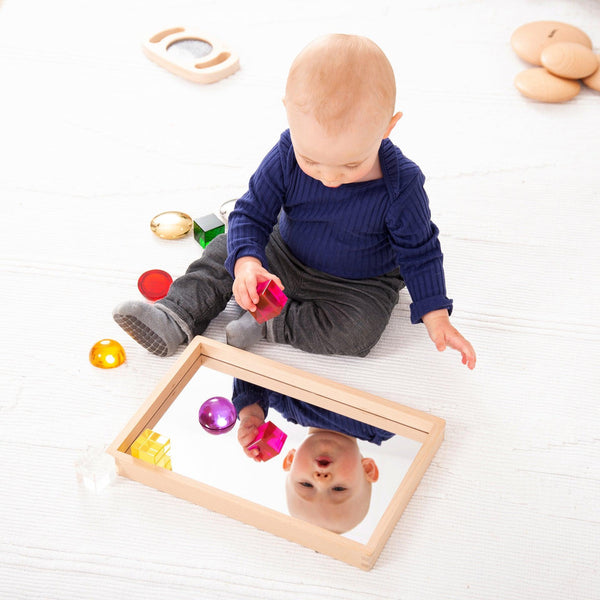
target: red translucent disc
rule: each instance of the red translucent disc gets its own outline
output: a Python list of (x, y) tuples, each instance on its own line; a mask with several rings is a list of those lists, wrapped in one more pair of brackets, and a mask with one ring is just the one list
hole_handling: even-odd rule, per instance
[(138, 280), (138, 288), (144, 297), (151, 301), (155, 301), (165, 297), (166, 296), (173, 281), (171, 276), (165, 271), (157, 269), (153, 269), (142, 274)]

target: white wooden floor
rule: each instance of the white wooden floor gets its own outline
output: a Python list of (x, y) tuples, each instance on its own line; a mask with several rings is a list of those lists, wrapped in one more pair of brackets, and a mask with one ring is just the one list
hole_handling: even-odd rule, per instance
[[(511, 80), (525, 65), (513, 54), (508, 41), (515, 27), (533, 20), (560, 20), (582, 27), (600, 48), (600, 4), (593, 0), (417, 1), (246, 1), (1, 0), (0, 5), (0, 149), (2, 345), (0, 359), (0, 598), (352, 599), (600, 599), (600, 419), (598, 349), (600, 186), (600, 93), (586, 89), (571, 103), (547, 106), (519, 97)], [(427, 188), (445, 252), (449, 293), (455, 300), (454, 322), (478, 349), (478, 367), (470, 373), (454, 353), (437, 354), (422, 327), (410, 325), (405, 294), (382, 341), (367, 359), (308, 356), (288, 348), (257, 345), (256, 352), (446, 418), (448, 436), (373, 570), (367, 573), (123, 478), (98, 496), (78, 483), (74, 463), (88, 445), (109, 444), (176, 358), (158, 359), (137, 348), (110, 319), (112, 306), (125, 298), (138, 298), (137, 277), (148, 268), (162, 268), (178, 276), (200, 250), (192, 238), (166, 243), (149, 232), (149, 219), (167, 209), (203, 215), (243, 192), (253, 169), (286, 125), (280, 100), (289, 63), (298, 51), (315, 36), (332, 30), (370, 35), (390, 55), (398, 78), (398, 109), (405, 113), (392, 138), (428, 174)], [(153, 65), (139, 50), (146, 35), (179, 25), (198, 26), (231, 44), (241, 55), (241, 71), (211, 87), (191, 84)], [(122, 341), (129, 359), (112, 372), (93, 368), (87, 360), (91, 344), (105, 336)], [(206, 332), (223, 341), (224, 314)]]

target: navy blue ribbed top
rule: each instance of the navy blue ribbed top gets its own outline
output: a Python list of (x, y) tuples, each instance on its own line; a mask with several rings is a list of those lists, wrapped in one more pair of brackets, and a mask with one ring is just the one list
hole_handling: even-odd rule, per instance
[[(403, 155), (400, 149), (387, 138), (382, 141), (379, 157), (383, 178), (375, 180), (341, 185), (332, 189), (305, 174), (297, 163), (288, 129), (251, 177), (248, 191), (237, 201), (228, 223), (228, 255), (226, 266), (232, 276), (237, 259), (244, 256), (256, 256), (268, 270), (265, 247), (274, 226), (278, 220), (281, 235), (288, 248), (303, 264), (331, 275), (351, 279), (362, 279), (382, 275), (399, 267), (411, 297), (411, 322), (418, 323), (423, 315), (433, 310), (445, 308), (451, 313), (452, 301), (446, 297), (443, 258), (438, 237), (439, 230), (431, 220), (428, 198), (423, 187), (425, 178), (418, 166)], [(276, 274), (285, 280), (285, 274)]]
[(259, 404), (266, 418), (270, 407), (281, 414), (288, 421), (304, 426), (335, 431), (379, 445), (384, 441), (395, 435), (387, 431), (293, 398), (248, 382), (234, 378), (232, 401), (236, 409), (238, 415), (243, 408), (253, 404)]

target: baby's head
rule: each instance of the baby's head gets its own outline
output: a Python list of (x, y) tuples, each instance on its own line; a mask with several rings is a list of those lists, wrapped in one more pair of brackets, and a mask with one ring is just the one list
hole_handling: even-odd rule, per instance
[(337, 187), (341, 184), (380, 178), (378, 152), (382, 139), (387, 137), (402, 114), (394, 114), (396, 90), (393, 70), (386, 56), (376, 44), (364, 37), (344, 34), (334, 34), (319, 38), (307, 46), (295, 59), (289, 72), (284, 100), (293, 144), (298, 163), (302, 170), (328, 187)]
[(307, 437), (297, 450), (291, 450), (285, 458), (283, 467), (288, 473), (286, 481), (286, 495), (289, 514), (337, 533), (343, 533), (353, 528), (363, 520), (369, 510), (372, 483), (377, 481), (379, 475), (377, 467), (373, 459), (361, 457), (356, 438), (336, 432), (311, 428)]

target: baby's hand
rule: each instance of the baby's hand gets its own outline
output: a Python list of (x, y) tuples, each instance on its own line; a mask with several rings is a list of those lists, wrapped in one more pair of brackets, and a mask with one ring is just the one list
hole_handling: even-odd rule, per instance
[(260, 457), (260, 451), (257, 447), (248, 451), (248, 447), (254, 441), (257, 435), (259, 426), (264, 423), (264, 418), (261, 418), (256, 415), (252, 414), (251, 415), (245, 416), (240, 415), (240, 425), (238, 429), (238, 440), (246, 455), (258, 462), (263, 461)]
[(236, 261), (234, 269), (235, 278), (233, 285), (233, 293), (236, 300), (240, 307), (251, 312), (256, 311), (256, 305), (259, 300), (259, 296), (256, 290), (258, 284), (264, 281), (273, 280), (281, 289), (285, 289), (279, 278), (266, 270), (258, 259), (254, 257), (247, 256), (241, 258)]
[(448, 346), (461, 352), (463, 364), (467, 365), (470, 370), (474, 369), (476, 362), (476, 354), (471, 344), (462, 336), (458, 330), (451, 325), (448, 314), (446, 309), (428, 312), (422, 319), (427, 328), (430, 337), (439, 351), (444, 351)]

